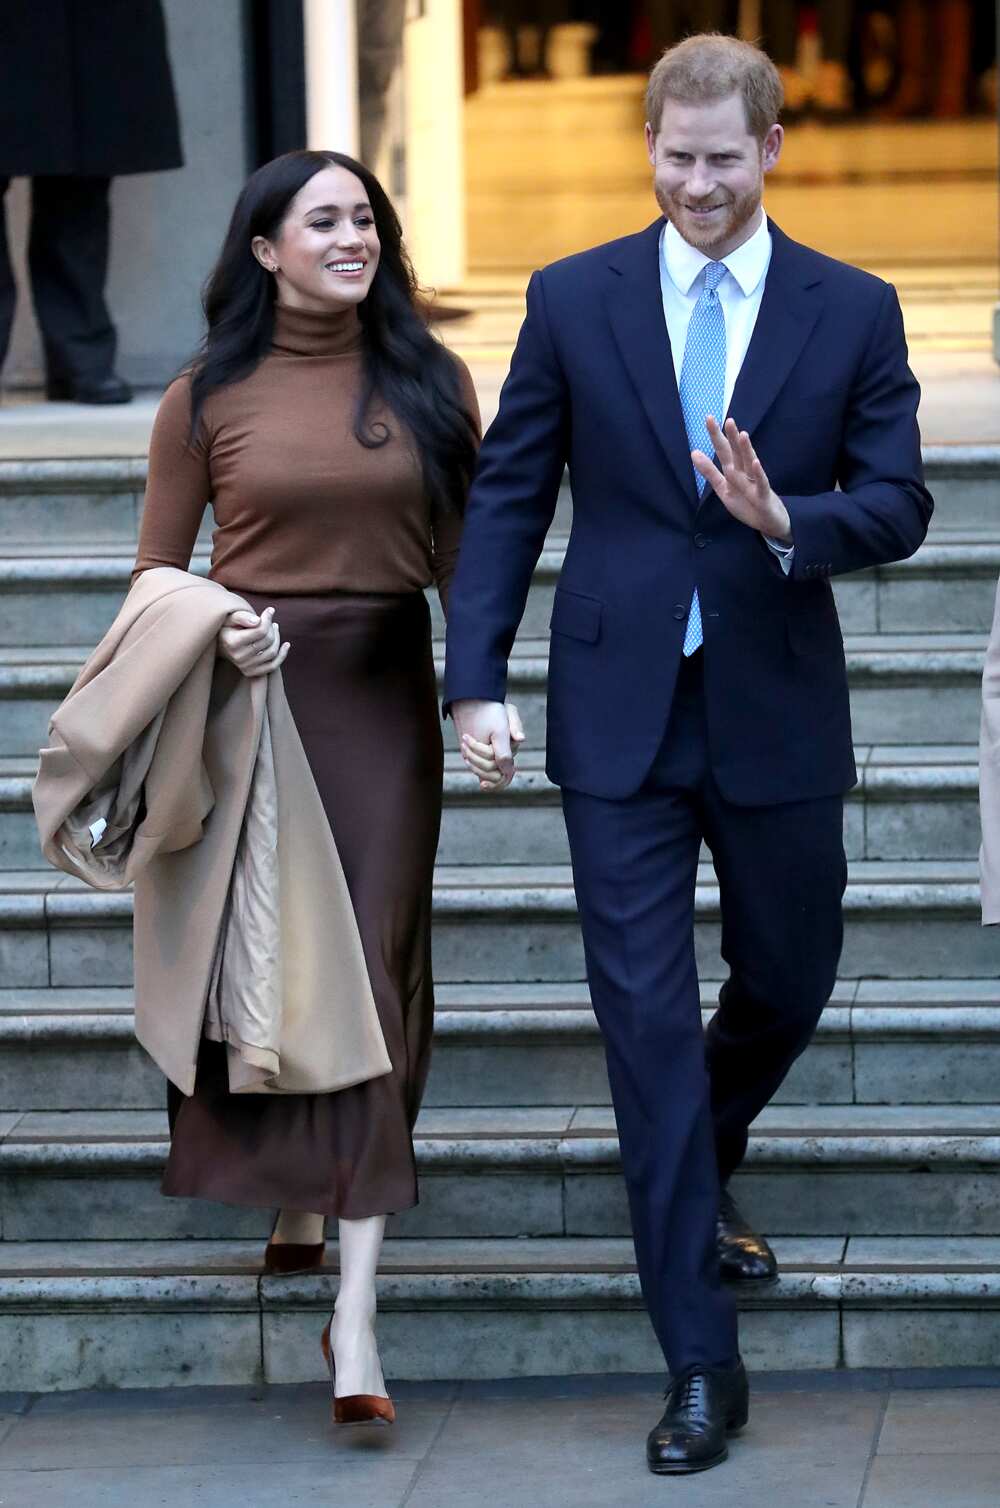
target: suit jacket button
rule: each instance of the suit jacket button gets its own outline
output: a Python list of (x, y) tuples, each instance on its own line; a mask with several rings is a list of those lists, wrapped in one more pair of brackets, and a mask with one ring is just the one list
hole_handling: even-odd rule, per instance
[(687, 617), (688, 609), (682, 604), (676, 604), (673, 610), (673, 616), (675, 620), (682, 621)]
[(709, 538), (703, 534), (699, 533), (694, 536), (694, 543), (697, 548), (702, 549), (706, 547), (710, 542)]

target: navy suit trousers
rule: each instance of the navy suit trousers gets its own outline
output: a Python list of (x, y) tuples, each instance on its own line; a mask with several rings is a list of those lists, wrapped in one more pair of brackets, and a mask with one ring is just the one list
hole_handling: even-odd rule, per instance
[[(592, 1001), (603, 1034), (643, 1294), (672, 1374), (694, 1364), (728, 1364), (738, 1355), (735, 1303), (719, 1279), (715, 1234), (720, 1188), (744, 1157), (750, 1122), (760, 1113), (808, 1043), (834, 985), (842, 942), (842, 897), (846, 882), (842, 796), (767, 806), (738, 806), (724, 800), (711, 775), (700, 652), (683, 664), (665, 737), (649, 776), (637, 794), (618, 801), (562, 790)], [(723, 957), (730, 973), (707, 1033), (702, 1031), (695, 945), (695, 886), (702, 839), (711, 851), (720, 889)]]

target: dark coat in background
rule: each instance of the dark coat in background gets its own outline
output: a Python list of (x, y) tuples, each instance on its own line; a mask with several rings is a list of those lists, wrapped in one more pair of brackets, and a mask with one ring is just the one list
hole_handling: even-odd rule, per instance
[(167, 49), (165, 23), (160, 0), (4, 0), (0, 8), (0, 177), (63, 175), (108, 177), (176, 168), (183, 164), (176, 102)]

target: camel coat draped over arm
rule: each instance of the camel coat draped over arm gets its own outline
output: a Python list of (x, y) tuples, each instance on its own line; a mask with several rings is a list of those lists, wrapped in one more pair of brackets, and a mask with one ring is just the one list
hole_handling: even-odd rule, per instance
[(226, 1043), (232, 1092), (323, 1093), (389, 1073), (391, 1067), (377, 1016), (354, 912), (329, 824), (284, 695), (280, 671), (251, 680), (216, 654), (216, 636), (229, 614), (249, 605), (223, 586), (169, 566), (147, 570), (138, 577), (115, 621), (51, 720), (33, 796), (43, 851), (50, 863), (98, 889), (117, 889), (134, 882), (135, 1004), (137, 1037), (168, 1078), (185, 1094), (192, 1094), (202, 1035)]

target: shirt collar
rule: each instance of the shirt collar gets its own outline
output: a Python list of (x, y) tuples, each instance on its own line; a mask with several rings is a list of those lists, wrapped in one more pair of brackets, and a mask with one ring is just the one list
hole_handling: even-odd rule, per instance
[[(744, 296), (749, 296), (759, 285), (767, 270), (771, 254), (771, 238), (766, 216), (762, 216), (761, 223), (752, 235), (734, 251), (721, 260), (739, 285)], [(680, 293), (687, 295), (703, 269), (712, 259), (686, 241), (668, 220), (661, 238), (661, 256), (671, 280)]]

